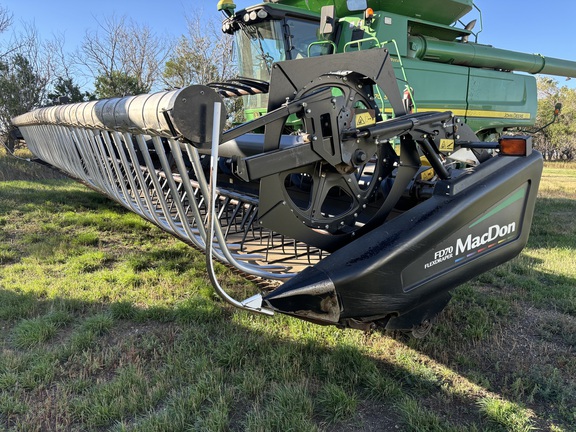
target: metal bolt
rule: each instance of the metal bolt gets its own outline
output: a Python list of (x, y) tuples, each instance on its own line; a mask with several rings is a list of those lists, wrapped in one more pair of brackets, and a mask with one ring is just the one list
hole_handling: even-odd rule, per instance
[(353, 215), (354, 218), (357, 218), (358, 216), (357, 212), (356, 214), (355, 212)]
[(318, 137), (314, 135), (313, 137), (312, 135), (312, 140), (315, 141), (319, 140), (318, 139)]
[(311, 109), (306, 109), (306, 113), (309, 114), (312, 112)]
[(325, 225), (325, 229), (329, 229), (329, 225)]
[(365, 162), (368, 158), (367, 154), (364, 150), (360, 149), (358, 149), (354, 152), (353, 159), (356, 164), (361, 164)]

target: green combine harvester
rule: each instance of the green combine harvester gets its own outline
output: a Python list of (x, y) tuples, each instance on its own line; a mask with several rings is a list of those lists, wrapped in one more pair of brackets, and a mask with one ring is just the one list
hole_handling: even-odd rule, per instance
[[(453, 26), (474, 8), (474, 1), (468, 0), (344, 1), (286, 0), (259, 4), (233, 14), (231, 6), (223, 0), (218, 6), (233, 16), (223, 22), (223, 31), (235, 35), (240, 76), (269, 81), (272, 62), (336, 53), (342, 53), (384, 48), (389, 51), (399, 86), (416, 112), (448, 110), (465, 120), (481, 139), (492, 138), (496, 140), (506, 128), (530, 126), (534, 124), (537, 107), (535, 78), (529, 75), (508, 73), (512, 71), (573, 77), (575, 62), (505, 50), (470, 42), (477, 20), (473, 20), (461, 28)], [(248, 117), (265, 112), (266, 100), (261, 98), (249, 98), (247, 113)], [(391, 114), (390, 107), (384, 104), (384, 112)]]
[[(236, 307), (262, 314), (282, 313), (320, 324), (361, 329), (402, 330), (422, 337), (447, 303), (452, 288), (517, 256), (528, 239), (542, 167), (542, 156), (532, 149), (530, 137), (504, 134), (509, 129), (534, 125), (536, 117), (536, 73), (576, 77), (576, 62), (504, 50), (476, 43), (475, 21), (461, 21), (475, 6), (472, 0), (276, 0), (237, 10), (230, 0), (221, 0), (217, 7), (225, 13), (222, 30), (234, 37), (239, 76), (231, 80), (145, 95), (42, 108), (13, 119), (37, 158), (104, 194), (206, 254), (207, 269), (217, 293)], [(215, 258), (258, 284), (258, 294), (238, 301), (219, 282), (212, 265)], [(245, 121), (226, 130), (226, 99), (243, 97)]]

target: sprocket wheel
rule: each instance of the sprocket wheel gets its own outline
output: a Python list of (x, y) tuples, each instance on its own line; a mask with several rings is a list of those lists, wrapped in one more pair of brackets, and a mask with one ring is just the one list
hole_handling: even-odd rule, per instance
[[(341, 131), (355, 127), (359, 119), (381, 120), (381, 115), (372, 92), (373, 86), (361, 75), (345, 71), (319, 76), (297, 93), (294, 99), (297, 100), (314, 93), (324, 91), (329, 95), (333, 110), (337, 110), (337, 126), (330, 124), (331, 119), (320, 117), (321, 126), (317, 124), (319, 119), (311, 115), (304, 115), (302, 119), (303, 133), (321, 130), (325, 142), (315, 142), (316, 137), (311, 136), (313, 149), (324, 157), (322, 161), (282, 173), (284, 176), (284, 192), (287, 202), (295, 216), (311, 229), (326, 231), (332, 234), (352, 232), (356, 230), (359, 217), (376, 194), (384, 175), (389, 168), (381, 146), (371, 139), (363, 139), (340, 141)], [(339, 148), (335, 148), (334, 143), (338, 143)]]

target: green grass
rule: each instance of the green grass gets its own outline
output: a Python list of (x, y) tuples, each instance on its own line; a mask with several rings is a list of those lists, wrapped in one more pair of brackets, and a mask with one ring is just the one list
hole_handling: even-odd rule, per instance
[[(24, 163), (0, 157), (0, 172), (36, 173), (31, 180), (0, 181), (0, 430), (219, 431), (511, 431), (540, 430), (571, 431), (576, 423), (576, 361), (574, 353), (576, 322), (576, 165), (546, 166), (531, 239), (525, 251), (516, 259), (459, 288), (427, 338), (419, 340), (318, 326), (284, 316), (260, 317), (235, 310), (215, 297), (205, 273), (203, 256), (97, 194), (73, 182), (44, 175)], [(222, 269), (219, 276), (225, 285), (246, 293), (256, 289)]]
[(333, 383), (329, 383), (320, 389), (317, 397), (317, 401), (322, 414), (328, 422), (333, 422), (335, 423), (352, 418), (356, 412), (358, 403), (357, 394), (346, 391), (343, 387)]
[(16, 149), (14, 153), (17, 158), (10, 157), (6, 149), (3, 145), (0, 145), (0, 158), (1, 162), (0, 177), (0, 181), (31, 180), (62, 179), (64, 176), (50, 169), (34, 164), (26, 163), (25, 161), (35, 158), (27, 148)]
[(490, 418), (491, 422), (502, 427), (502, 429), (508, 431), (527, 432), (535, 429), (532, 425), (529, 414), (519, 406), (508, 401), (503, 401), (499, 399), (488, 397), (480, 400), (479, 403), (480, 408), (483, 413)]

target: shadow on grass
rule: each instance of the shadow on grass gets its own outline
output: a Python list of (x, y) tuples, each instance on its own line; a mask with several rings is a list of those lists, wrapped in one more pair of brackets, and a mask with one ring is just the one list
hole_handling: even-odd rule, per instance
[(528, 246), (536, 248), (566, 248), (576, 252), (576, 200), (553, 198), (538, 198), (536, 202), (536, 206), (531, 235)]
[[(362, 335), (357, 332), (318, 327), (286, 317), (265, 318), (231, 310), (217, 301), (200, 297), (192, 298), (174, 308), (159, 307), (139, 308), (128, 302), (89, 302), (63, 298), (44, 299), (33, 295), (0, 290), (4, 334), (0, 383), (6, 399), (0, 403), (4, 426), (26, 425), (42, 428), (59, 418), (80, 429), (111, 427), (118, 423), (144, 430), (160, 424), (162, 430), (182, 430), (192, 424), (203, 430), (216, 410), (224, 412), (231, 430), (313, 430), (325, 427), (329, 430), (349, 431), (389, 430), (397, 427), (431, 431), (436, 424), (441, 430), (459, 430), (488, 424), (477, 403), (484, 394), (482, 389), (455, 391), (445, 384), (452, 379), (427, 365), (420, 355), (402, 343), (382, 335)], [(5, 400), (18, 399), (25, 405), (19, 410), (11, 411)], [(49, 334), (38, 329), (55, 321)], [(3, 385), (8, 375), (14, 377), (10, 389)], [(200, 400), (196, 404), (187, 405), (192, 394)], [(49, 409), (54, 418), (47, 418), (42, 409)], [(39, 399), (41, 395), (49, 395), (51, 403)], [(411, 402), (417, 403), (417, 411), (409, 409)], [(224, 406), (216, 406), (222, 397)]]
[[(497, 317), (485, 334), (463, 338), (460, 326), (478, 323), (475, 313), (491, 306), (482, 292), (472, 302), (457, 296), (426, 340), (406, 339), (317, 326), (288, 317), (261, 317), (234, 310), (204, 293), (195, 295), (173, 307), (156, 306), (140, 307), (129, 301), (90, 301), (0, 290), (0, 320), (2, 324), (0, 382), (4, 399), (0, 401), (0, 424), (7, 426), (36, 425), (41, 429), (61, 418), (80, 430), (124, 425), (127, 429), (150, 430), (194, 430), (333, 430), (346, 431), (415, 430), (520, 430), (529, 423), (524, 406), (534, 411), (533, 423), (540, 428), (548, 428), (551, 423), (569, 428), (572, 423), (575, 364), (572, 352), (557, 350), (569, 328), (555, 328), (551, 321), (541, 321), (540, 334), (529, 334), (535, 327), (522, 316)], [(480, 401), (501, 399), (512, 403), (506, 418), (481, 410)], [(510, 332), (505, 329), (507, 320), (519, 319)], [(221, 416), (224, 429), (212, 423), (214, 416)], [(11, 405), (15, 400), (23, 404), (18, 410)]]
[(34, 160), (33, 156), (28, 151), (20, 152), (19, 156), (15, 157), (8, 155), (4, 148), (0, 146), (0, 181), (29, 180), (63, 179), (67, 177), (61, 173), (43, 164), (30, 161), (30, 159)]
[[(550, 313), (544, 288), (549, 285), (568, 296), (565, 286), (576, 286), (576, 279), (530, 270), (514, 261), (496, 271), (496, 276), (461, 287), (428, 340), (404, 340), (316, 326), (287, 317), (264, 318), (234, 311), (203, 290), (172, 306), (138, 306), (139, 302), (119, 301), (91, 301), (65, 297), (0, 289), (1, 359), (0, 366), (0, 425), (46, 429), (58, 424), (80, 429), (105, 428), (151, 430), (313, 430), (320, 428), (345, 431), (402, 429), (407, 430), (521, 430), (526, 423), (521, 405), (528, 405), (535, 413), (534, 423), (543, 429), (553, 423), (570, 427), (574, 410), (565, 404), (575, 398), (573, 383), (576, 367), (566, 334), (571, 322), (530, 316), (535, 304)], [(5, 216), (17, 208), (20, 214), (34, 213), (40, 206), (58, 212), (80, 207), (86, 210), (125, 213), (123, 209), (97, 194), (69, 182), (15, 183), (0, 186), (0, 200), (14, 206), (0, 206), (0, 215)], [(540, 227), (565, 200), (550, 200), (535, 221), (534, 248), (569, 243), (554, 227)], [(164, 266), (178, 272), (188, 271), (180, 253), (144, 251), (130, 264), (136, 271)], [(502, 418), (481, 408), (479, 401), (499, 396), (516, 404)], [(519, 284), (524, 294), (515, 296), (512, 284)], [(541, 263), (537, 258), (529, 258), (531, 266)], [(539, 279), (543, 285), (529, 291)], [(0, 288), (3, 282), (0, 264)]]

